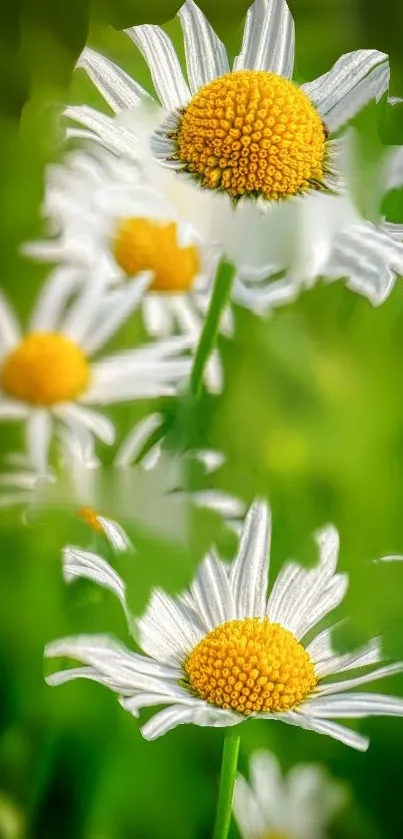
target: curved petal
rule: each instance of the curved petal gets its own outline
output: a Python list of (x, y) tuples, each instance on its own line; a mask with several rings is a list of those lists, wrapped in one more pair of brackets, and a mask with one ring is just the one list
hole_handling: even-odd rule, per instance
[(255, 502), (250, 508), (246, 517), (243, 528), (237, 556), (232, 564), (230, 574), (230, 584), (232, 589), (235, 605), (237, 618), (254, 617), (264, 618), (266, 604), (268, 579), (268, 568), (270, 552), (271, 528), (271, 514), (266, 502)]
[(106, 560), (94, 553), (73, 547), (66, 547), (63, 551), (63, 574), (64, 578), (68, 583), (72, 581), (76, 578), (84, 578), (94, 582), (115, 594), (126, 611), (126, 605), (125, 584), (118, 574)]
[(367, 103), (374, 98), (378, 101), (388, 89), (390, 72), (388, 56), (384, 53), (374, 50), (358, 50), (344, 55), (338, 60), (330, 71), (311, 82), (301, 85), (301, 87), (315, 105), (330, 131), (334, 131), (350, 119)]
[(75, 138), (96, 140), (103, 146), (116, 154), (128, 155), (132, 158), (137, 159), (138, 153), (135, 135), (126, 127), (117, 123), (114, 119), (102, 113), (91, 107), (85, 105), (81, 106), (69, 106), (64, 111), (64, 115), (68, 118), (84, 126), (85, 131), (68, 128), (66, 136)]
[(301, 705), (297, 712), (292, 711), (282, 714), (256, 714), (257, 718), (276, 721), (276, 720), (308, 730), (329, 736), (349, 746), (361, 751), (367, 751), (369, 744), (369, 739), (363, 736), (357, 732), (332, 721), (324, 720), (300, 711)]
[(123, 552), (133, 547), (132, 546), (130, 540), (123, 528), (115, 521), (101, 516), (97, 516), (97, 520), (101, 527), (106, 537), (114, 550), (118, 552)]
[(90, 329), (83, 336), (81, 343), (82, 348), (87, 355), (93, 355), (107, 343), (124, 322), (133, 312), (140, 303), (151, 280), (151, 276), (148, 272), (140, 275), (134, 280), (123, 288), (118, 289), (107, 292), (105, 296), (105, 302), (109, 304), (102, 318), (99, 318), (99, 322)]
[(195, 699), (192, 703), (187, 706), (181, 705), (174, 705), (170, 708), (164, 710), (154, 716), (142, 727), (141, 732), (145, 739), (151, 740), (155, 739), (178, 725), (185, 723), (191, 723), (201, 726), (224, 727), (234, 725), (243, 721), (239, 714), (229, 711), (212, 707), (200, 700)]
[(325, 697), (309, 700), (301, 705), (299, 710), (320, 718), (360, 718), (368, 716), (403, 716), (403, 699), (379, 694), (357, 692), (323, 696)]
[(200, 88), (214, 79), (229, 72), (229, 66), (226, 51), (224, 46), (217, 36), (204, 15), (193, 0), (186, 0), (178, 13), (183, 32), (184, 38), (187, 72), (192, 94), (196, 93)]
[(378, 663), (381, 659), (380, 650), (380, 644), (378, 639), (374, 639), (363, 647), (351, 653), (346, 653), (338, 654), (333, 652), (331, 641), (331, 635), (332, 629), (326, 629), (313, 639), (313, 641), (305, 648), (315, 665), (315, 673), (318, 678), (322, 679), (327, 676), (332, 675), (349, 670), (367, 666)]
[(329, 261), (324, 270), (327, 278), (336, 278), (347, 277), (347, 284), (350, 289), (367, 297), (373, 305), (377, 306), (385, 301), (393, 289), (396, 279), (396, 273), (403, 273), (403, 244), (393, 239), (388, 233), (367, 222), (360, 225), (355, 225), (342, 232), (337, 238)]
[(173, 682), (167, 683), (159, 694), (154, 691), (148, 692), (136, 692), (134, 695), (120, 699), (120, 703), (123, 708), (137, 718), (140, 712), (143, 708), (166, 704), (172, 705), (173, 702), (178, 702), (184, 705), (192, 705), (195, 701), (194, 697), (185, 692), (183, 688)]
[(116, 114), (122, 110), (135, 107), (145, 98), (150, 99), (149, 94), (122, 69), (104, 56), (89, 47), (85, 47), (77, 62), (76, 67), (84, 70), (110, 107)]
[(363, 675), (354, 678), (341, 681), (336, 681), (332, 683), (322, 684), (317, 688), (317, 695), (321, 697), (327, 695), (331, 695), (348, 690), (354, 687), (403, 672), (403, 662), (397, 662), (379, 668)]
[(220, 624), (236, 618), (236, 608), (226, 569), (220, 559), (211, 551), (202, 562), (191, 588), (195, 608), (206, 631), (210, 631)]
[(163, 416), (158, 413), (154, 413), (145, 417), (136, 424), (126, 437), (118, 450), (114, 460), (114, 464), (121, 467), (129, 467), (133, 465), (144, 446), (151, 436), (162, 424), (163, 420)]
[[(129, 695), (136, 691), (149, 690), (153, 689), (159, 692), (163, 691), (170, 679), (175, 681), (182, 676), (179, 671), (162, 666), (151, 659), (128, 650), (123, 644), (118, 643), (106, 635), (84, 635), (73, 637), (63, 638), (52, 642), (46, 646), (44, 654), (46, 658), (57, 658), (66, 657), (80, 661), (93, 669), (98, 676), (99, 681), (104, 678), (108, 679), (108, 686), (115, 691)], [(69, 670), (47, 676), (47, 682), (54, 685), (69, 680)]]
[(53, 271), (50, 277), (38, 295), (35, 307), (29, 322), (29, 332), (54, 331), (59, 331), (61, 319), (70, 298), (82, 284), (82, 274), (75, 268), (61, 266)]
[(265, 822), (267, 826), (275, 830), (284, 827), (284, 823), (285, 813), (287, 809), (286, 790), (282, 777), (279, 763), (273, 754), (265, 750), (261, 750), (252, 755), (250, 763), (250, 781), (261, 810), (265, 817)]
[(157, 25), (145, 24), (125, 29), (127, 35), (139, 49), (148, 65), (151, 75), (155, 90), (163, 106), (170, 110), (182, 107), (190, 98), (190, 91), (185, 82), (178, 58), (171, 41), (164, 31)]
[(294, 47), (295, 43), (294, 24), (292, 16), (285, 0), (256, 0), (248, 10), (241, 52), (234, 62), (234, 70), (246, 69), (257, 70), (264, 70), (275, 73), (289, 79), (292, 77), (294, 61)]
[(73, 433), (78, 425), (82, 425), (88, 429), (106, 445), (113, 445), (115, 437), (115, 429), (114, 425), (110, 419), (85, 406), (72, 403), (68, 403), (61, 406), (53, 411), (56, 416), (65, 422), (70, 426)]

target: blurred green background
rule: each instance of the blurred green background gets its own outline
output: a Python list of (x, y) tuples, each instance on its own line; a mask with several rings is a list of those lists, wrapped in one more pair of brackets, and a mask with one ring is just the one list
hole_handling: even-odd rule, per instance
[[(249, 501), (257, 492), (269, 496), (273, 508), (274, 528), (272, 556), (273, 575), (290, 555), (309, 563), (314, 557), (311, 531), (328, 521), (334, 522), (341, 532), (341, 567), (350, 573), (350, 590), (339, 614), (349, 619), (337, 638), (341, 649), (383, 633), (386, 656), (403, 657), (403, 563), (373, 564), (369, 560), (403, 551), (403, 409), (402, 388), (403, 336), (403, 287), (399, 280), (389, 300), (379, 310), (344, 288), (343, 283), (315, 288), (265, 322), (237, 310), (235, 341), (221, 341), (227, 386), (221, 398), (204, 397), (200, 406), (182, 405), (176, 444), (210, 445), (225, 452), (227, 461), (210, 482)], [(7, 511), (0, 518), (0, 839), (73, 839), (207, 839), (211, 836), (222, 742), (220, 731), (183, 726), (153, 744), (142, 741), (137, 722), (119, 708), (113, 695), (93, 683), (74, 683), (53, 691), (43, 682), (43, 645), (52, 638), (81, 631), (113, 631), (129, 644), (124, 620), (112, 597), (83, 583), (67, 589), (61, 579), (60, 548), (68, 542), (89, 544), (86, 526), (69, 513), (22, 527), (21, 511)], [(44, 230), (40, 214), (45, 164), (62, 156), (60, 107), (69, 101), (102, 103), (81, 71), (71, 80), (75, 61), (87, 39), (149, 87), (148, 71), (130, 41), (116, 30), (140, 22), (164, 22), (172, 18), (180, 4), (174, 0), (95, 0), (91, 4), (81, 0), (3, 0), (0, 54), (0, 163), (1, 167), (0, 282), (24, 318), (47, 271), (21, 258), (18, 246)], [(326, 738), (281, 725), (249, 722), (242, 728), (241, 769), (246, 770), (249, 752), (263, 745), (274, 749), (285, 769), (297, 761), (320, 761), (350, 786), (350, 803), (331, 830), (333, 838), (374, 839), (402, 836), (401, 767), (403, 720), (364, 720), (358, 727), (372, 737), (369, 753), (362, 755)], [(403, 95), (402, 4), (361, 0), (289, 0), (296, 24), (296, 78), (308, 80), (326, 71), (342, 53), (359, 48), (377, 48), (390, 53), (392, 95)], [(227, 554), (234, 550), (234, 540), (213, 515), (192, 514), (186, 543), (167, 545), (136, 532), (136, 524), (126, 523), (139, 550), (128, 572), (137, 609), (144, 606), (150, 586), (157, 582), (172, 590), (185, 585), (211, 537)], [(247, 0), (207, 0), (200, 4), (234, 55), (238, 48)], [(363, 144), (378, 144), (382, 106), (368, 110)], [(20, 431), (3, 423), (0, 427), (0, 456), (21, 446)], [(113, 411), (121, 432), (152, 406), (142, 404)], [(403, 123), (398, 108), (387, 142), (403, 142)], [(398, 190), (389, 204), (394, 220), (403, 222), (403, 203)], [(380, 689), (403, 695), (403, 678), (394, 677)], [(126, 327), (120, 340), (129, 342), (142, 325), (137, 322)], [(166, 29), (180, 46), (178, 25), (169, 21)], [(111, 453), (99, 452), (108, 462)]]

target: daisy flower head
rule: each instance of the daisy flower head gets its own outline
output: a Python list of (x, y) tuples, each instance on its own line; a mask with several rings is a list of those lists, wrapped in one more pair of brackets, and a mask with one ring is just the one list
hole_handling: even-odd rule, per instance
[[(113, 118), (86, 106), (70, 106), (65, 113), (84, 128), (69, 128), (68, 136), (96, 140), (111, 151), (140, 162), (150, 181), (166, 194), (180, 216), (192, 224), (206, 242), (215, 243), (238, 270), (233, 297), (251, 308), (268, 307), (284, 302), (285, 287), (271, 284), (260, 287), (269, 274), (291, 268), (295, 273), (303, 269), (314, 234), (303, 243), (301, 229), (306, 205), (317, 191), (338, 190), (342, 180), (338, 162), (343, 141), (333, 136), (368, 100), (382, 97), (389, 85), (388, 56), (376, 50), (359, 50), (342, 56), (331, 70), (310, 83), (299, 85), (292, 81), (294, 58), (294, 23), (285, 0), (255, 0), (248, 10), (241, 49), (231, 68), (224, 46), (195, 2), (187, 0), (178, 12), (184, 40), (187, 81), (170, 39), (160, 27), (153, 25), (134, 26), (125, 31), (148, 63), (158, 103), (115, 64), (87, 47), (77, 63), (87, 72), (117, 116)], [(333, 234), (334, 219), (329, 219), (329, 236)]]
[[(107, 283), (112, 285), (126, 283), (147, 271), (150, 275), (150, 282), (140, 303), (147, 331), (154, 337), (166, 337), (177, 329), (197, 341), (204, 316), (209, 304), (211, 288), (218, 259), (217, 249), (206, 245), (192, 225), (179, 217), (163, 192), (159, 192), (138, 175), (136, 169), (125, 160), (93, 145), (85, 151), (77, 150), (70, 153), (64, 163), (49, 167), (44, 208), (52, 237), (43, 241), (26, 244), (23, 249), (25, 253), (38, 259), (55, 261), (101, 271)], [(230, 331), (229, 312), (225, 328)]]
[(123, 401), (175, 393), (176, 387), (189, 373), (190, 359), (184, 356), (185, 339), (172, 338), (167, 341), (124, 351), (100, 358), (94, 358), (138, 304), (149, 278), (146, 274), (123, 289), (107, 291), (97, 277), (83, 284), (76, 270), (60, 268), (53, 273), (41, 292), (32, 313), (25, 335), (5, 297), (0, 295), (0, 419), (26, 422), (27, 448), (31, 464), (40, 472), (47, 472), (49, 448), (54, 429), (61, 423), (86, 439), (89, 432), (107, 445), (112, 445), (115, 435), (114, 425), (109, 418), (93, 409), (93, 405), (106, 405)]
[[(107, 686), (118, 694), (123, 707), (136, 717), (142, 708), (163, 704), (168, 707), (153, 716), (142, 728), (143, 737), (152, 740), (183, 723), (219, 727), (234, 726), (250, 718), (275, 720), (327, 735), (363, 751), (368, 747), (368, 738), (332, 720), (377, 715), (403, 716), (403, 700), (393, 697), (351, 690), (356, 687), (403, 670), (403, 662), (377, 667), (380, 657), (379, 643), (374, 641), (354, 653), (337, 654), (332, 651), (330, 629), (322, 630), (307, 644), (305, 638), (319, 621), (341, 602), (347, 587), (347, 575), (337, 573), (338, 535), (332, 526), (317, 534), (320, 559), (315, 569), (305, 569), (292, 562), (286, 563), (268, 594), (268, 551), (270, 536), (270, 513), (265, 503), (255, 502), (246, 517), (237, 555), (231, 564), (223, 563), (214, 550), (206, 556), (189, 590), (178, 597), (171, 597), (158, 589), (153, 591), (147, 611), (136, 623), (136, 638), (143, 653), (138, 655), (106, 636), (84, 636), (63, 639), (49, 644), (45, 654), (50, 658), (66, 656), (80, 662), (81, 666), (57, 672), (47, 678), (48, 684), (57, 685), (75, 678), (89, 678)], [(114, 589), (127, 612), (123, 581), (112, 584), (105, 571), (105, 561), (100, 558), (97, 581)], [(86, 558), (76, 551), (76, 575), (88, 576)], [(365, 667), (366, 673), (345, 679), (339, 674)], [(91, 572), (94, 580), (97, 558), (91, 558)], [(328, 676), (339, 678), (329, 682)]]
[(327, 825), (346, 802), (346, 789), (342, 784), (333, 780), (321, 766), (314, 764), (302, 764), (294, 766), (284, 778), (281, 774), (281, 768), (274, 754), (266, 750), (261, 750), (253, 754), (250, 761), (250, 783), (242, 775), (236, 779), (233, 808), (242, 839), (325, 839)]

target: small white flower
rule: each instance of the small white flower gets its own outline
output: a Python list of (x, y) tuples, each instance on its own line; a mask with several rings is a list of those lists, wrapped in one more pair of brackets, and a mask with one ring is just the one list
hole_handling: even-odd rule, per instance
[[(251, 717), (283, 722), (328, 735), (358, 749), (366, 750), (369, 740), (355, 731), (333, 722), (333, 718), (354, 718), (376, 715), (403, 716), (403, 699), (377, 694), (350, 691), (354, 687), (403, 671), (403, 662), (367, 669), (381, 661), (378, 640), (352, 653), (336, 654), (331, 649), (331, 629), (324, 629), (305, 645), (304, 639), (317, 623), (341, 602), (347, 587), (347, 575), (337, 573), (338, 535), (332, 526), (317, 533), (320, 561), (314, 569), (305, 569), (292, 562), (286, 563), (272, 587), (267, 600), (270, 515), (265, 503), (255, 503), (247, 513), (236, 559), (229, 565), (221, 561), (213, 550), (206, 556), (189, 591), (174, 599), (158, 589), (153, 591), (148, 608), (137, 624), (137, 640), (144, 654), (136, 654), (106, 636), (83, 636), (63, 639), (49, 644), (44, 654), (50, 658), (66, 656), (81, 662), (83, 666), (54, 673), (47, 680), (49, 684), (57, 685), (76, 678), (89, 678), (107, 686), (119, 695), (122, 706), (136, 717), (144, 707), (166, 704), (167, 708), (153, 716), (142, 728), (143, 737), (153, 739), (184, 722), (205, 726), (233, 726)], [(75, 576), (90, 577), (114, 591), (127, 612), (124, 583), (112, 568), (109, 574), (104, 560), (74, 548)], [(326, 679), (359, 668), (366, 668), (364, 675), (330, 681)]]
[(83, 284), (76, 270), (61, 268), (54, 272), (40, 294), (31, 316), (25, 337), (4, 295), (0, 295), (0, 420), (25, 421), (28, 452), (31, 466), (46, 474), (50, 442), (55, 424), (63, 423), (78, 435), (90, 432), (107, 445), (113, 444), (115, 433), (114, 426), (110, 419), (88, 407), (175, 393), (175, 386), (189, 374), (190, 359), (182, 355), (187, 341), (177, 338), (116, 353), (97, 360), (92, 359), (138, 304), (149, 278), (145, 275), (123, 289), (107, 291), (97, 277)]
[[(210, 299), (218, 260), (217, 249), (206, 246), (192, 225), (180, 219), (165, 195), (141, 181), (136, 168), (93, 144), (91, 152), (75, 151), (67, 156), (65, 163), (49, 166), (44, 209), (53, 238), (26, 244), (22, 251), (38, 259), (61, 263), (67, 266), (100, 274), (109, 285), (126, 284), (147, 271), (150, 275), (150, 281), (141, 299), (141, 308), (146, 329), (152, 337), (165, 338), (177, 331), (187, 336), (193, 344), (197, 344)], [(220, 359), (215, 356), (208, 362), (207, 383), (212, 390), (222, 390)], [(229, 334), (232, 330), (230, 311), (226, 310), (220, 327)]]
[(326, 826), (346, 802), (346, 791), (343, 785), (332, 780), (321, 766), (313, 764), (301, 764), (293, 767), (286, 777), (282, 777), (281, 768), (274, 754), (266, 750), (261, 750), (253, 754), (250, 761), (250, 784), (240, 775), (236, 781), (233, 808), (242, 839), (326, 839)]
[[(388, 56), (376, 50), (360, 50), (343, 55), (330, 71), (313, 81), (299, 86), (292, 81), (294, 58), (294, 23), (285, 0), (255, 0), (248, 10), (241, 49), (231, 68), (225, 49), (194, 0), (186, 0), (178, 14), (183, 33), (187, 75), (186, 81), (173, 45), (165, 32), (156, 25), (139, 25), (125, 31), (146, 59), (159, 105), (141, 86), (107, 58), (86, 47), (77, 64), (86, 71), (117, 116), (109, 117), (87, 106), (70, 106), (65, 114), (84, 128), (70, 128), (67, 136), (95, 140), (118, 155), (132, 159), (156, 188), (164, 193), (177, 215), (198, 231), (204, 242), (217, 245), (238, 269), (233, 298), (259, 313), (294, 298), (295, 285), (267, 281), (269, 275), (288, 269), (296, 280), (305, 277), (316, 235), (315, 227), (305, 225), (305, 213), (316, 190), (338, 190), (342, 181), (339, 161), (344, 139), (331, 137), (371, 99), (381, 99), (389, 84)], [(320, 219), (328, 242), (334, 234), (334, 218)]]

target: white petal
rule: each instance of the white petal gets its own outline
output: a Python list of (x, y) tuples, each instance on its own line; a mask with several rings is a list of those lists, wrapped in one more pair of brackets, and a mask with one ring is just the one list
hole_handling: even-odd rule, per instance
[(154, 431), (161, 426), (163, 419), (162, 415), (158, 413), (154, 413), (145, 417), (135, 425), (126, 437), (119, 449), (114, 460), (115, 465), (123, 467), (129, 467), (133, 464), (143, 448), (148, 439), (150, 438)]
[(98, 282), (98, 278), (92, 278), (83, 285), (81, 292), (67, 312), (60, 327), (60, 332), (73, 341), (81, 345), (87, 333), (94, 324), (94, 315), (102, 299), (103, 289), (103, 283)]
[(97, 520), (101, 526), (107, 538), (114, 550), (119, 552), (128, 550), (131, 546), (130, 540), (123, 528), (115, 521), (101, 516), (97, 516)]
[(271, 525), (271, 516), (269, 508), (265, 502), (255, 502), (250, 508), (245, 520), (237, 556), (231, 565), (230, 580), (236, 606), (237, 618), (256, 617), (263, 618), (264, 614), (267, 595), (269, 557), (270, 553)]
[(284, 827), (287, 809), (286, 792), (285, 786), (282, 778), (279, 764), (274, 755), (269, 752), (261, 750), (252, 755), (250, 763), (250, 781), (262, 814), (264, 815), (266, 827), (274, 829)]
[(267, 613), (272, 621), (278, 621), (299, 639), (326, 614), (338, 604), (344, 595), (348, 580), (342, 575), (334, 575), (338, 553), (338, 534), (334, 527), (328, 527), (319, 532), (316, 537), (320, 551), (320, 564), (312, 569), (305, 569), (292, 562), (284, 565), (275, 582), (268, 602)]
[(243, 502), (232, 496), (219, 490), (212, 489), (210, 490), (203, 490), (192, 492), (192, 501), (198, 506), (213, 510), (218, 513), (224, 518), (240, 518), (245, 516), (245, 506)]
[(185, 723), (192, 723), (201, 726), (224, 727), (237, 724), (242, 721), (242, 717), (231, 712), (220, 709), (213, 708), (200, 700), (195, 699), (193, 703), (189, 706), (175, 705), (162, 711), (154, 716), (142, 727), (141, 732), (145, 739), (150, 740), (155, 739), (178, 725)]
[(214, 79), (229, 72), (229, 66), (226, 51), (224, 46), (217, 36), (204, 15), (193, 0), (186, 0), (178, 13), (183, 32), (186, 58), (187, 74), (192, 94), (196, 93), (200, 88)]
[(174, 599), (157, 588), (152, 593), (147, 609), (143, 617), (138, 622), (140, 647), (147, 653), (158, 660), (171, 665), (182, 665), (187, 656), (205, 634), (203, 627), (194, 617), (192, 613), (178, 598)]
[(117, 596), (126, 611), (125, 584), (121, 578), (108, 562), (98, 555), (88, 551), (84, 551), (75, 547), (66, 547), (63, 551), (63, 575), (65, 580), (69, 583), (76, 578), (86, 578), (111, 591)]
[(151, 278), (149, 274), (145, 274), (140, 276), (123, 289), (110, 292), (106, 294), (106, 300), (109, 304), (109, 310), (98, 324), (94, 326), (82, 340), (81, 345), (86, 354), (91, 355), (97, 352), (115, 333), (121, 325), (133, 312), (140, 302), (149, 283)]
[(334, 131), (351, 118), (368, 102), (373, 98), (378, 101), (388, 89), (390, 72), (388, 56), (376, 50), (358, 50), (343, 55), (335, 64), (331, 70), (310, 83), (304, 84), (301, 87), (316, 106), (320, 114), (324, 119), (330, 131)]
[(80, 405), (69, 403), (54, 409), (53, 413), (60, 419), (67, 423), (75, 434), (78, 425), (82, 425), (88, 429), (106, 445), (112, 445), (115, 438), (115, 429), (114, 425), (110, 419), (87, 407)]
[(17, 345), (21, 339), (21, 331), (17, 320), (11, 308), (3, 294), (0, 291), (0, 357)]
[[(66, 638), (55, 641), (45, 647), (45, 657), (50, 658), (66, 657), (80, 661), (92, 668), (97, 675), (93, 677), (117, 692), (129, 695), (137, 690), (154, 690), (161, 692), (171, 680), (177, 680), (181, 676), (180, 671), (164, 667), (146, 657), (132, 652), (106, 635), (84, 635), (70, 638)], [(66, 680), (79, 676), (74, 670), (75, 676), (69, 677), (69, 670), (53, 674), (46, 679), (49, 684), (59, 684)]]
[(256, 717), (269, 720), (276, 720), (305, 729), (330, 736), (349, 746), (361, 751), (366, 751), (369, 745), (369, 739), (361, 735), (357, 732), (339, 724), (318, 718), (314, 716), (303, 713), (291, 711), (283, 714), (262, 714), (256, 715)]
[(151, 292), (143, 299), (143, 315), (145, 326), (147, 331), (152, 337), (161, 338), (167, 338), (173, 331), (173, 321), (171, 309), (168, 301), (162, 295)]
[(127, 108), (136, 107), (143, 98), (150, 98), (148, 93), (123, 70), (101, 54), (86, 46), (79, 58), (76, 66), (85, 70), (91, 80), (115, 113)]
[[(270, 826), (264, 817), (259, 806), (255, 793), (243, 777), (239, 776), (236, 780), (234, 789), (233, 810), (236, 820), (238, 824), (240, 833), (243, 839), (258, 839), (266, 834)], [(268, 789), (270, 795), (270, 787)]]
[(52, 417), (49, 411), (40, 409), (32, 411), (27, 421), (26, 432), (27, 449), (30, 462), (37, 471), (42, 474), (46, 473), (48, 469), (48, 462), (49, 448), (53, 427)]
[(403, 146), (392, 147), (392, 148), (387, 160), (387, 170), (385, 176), (384, 190), (386, 192), (395, 188), (400, 188), (403, 184)]
[(289, 79), (292, 77), (294, 61), (294, 46), (295, 40), (293, 19), (285, 0), (256, 0), (248, 10), (241, 52), (234, 62), (234, 70), (245, 69), (269, 71)]
[[(330, 642), (330, 631), (326, 630), (311, 642), (306, 649), (312, 659), (315, 663), (315, 672), (318, 678), (323, 678), (330, 675), (370, 665), (377, 663), (381, 660), (379, 639), (375, 639), (362, 648), (351, 653), (337, 654), (333, 653)], [(318, 655), (316, 652), (321, 641), (321, 636), (329, 635), (329, 648), (326, 654)]]
[(344, 694), (329, 695), (322, 698), (309, 700), (301, 705), (299, 710), (320, 718), (359, 718), (369, 716), (403, 716), (403, 699), (380, 694), (366, 693), (346, 693)]
[(335, 681), (331, 683), (323, 683), (318, 687), (317, 692), (320, 697), (341, 692), (351, 688), (399, 673), (403, 672), (403, 662), (398, 662), (384, 666), (363, 675), (354, 678), (341, 681)]
[(83, 125), (85, 129), (90, 129), (83, 132), (77, 129), (68, 129), (66, 136), (84, 139), (94, 139), (100, 142), (102, 145), (115, 153), (129, 156), (136, 159), (138, 153), (133, 133), (123, 126), (114, 121), (114, 119), (88, 106), (70, 106), (65, 109), (64, 114), (67, 118), (71, 119)]
[(26, 419), (30, 412), (28, 406), (15, 400), (0, 398), (0, 420), (13, 420)]
[(201, 564), (191, 588), (195, 609), (204, 628), (208, 632), (222, 623), (236, 618), (236, 609), (234, 600), (226, 569), (224, 565), (216, 555), (211, 551)]
[(155, 90), (159, 97), (162, 104), (169, 110), (179, 108), (187, 103), (190, 98), (190, 93), (183, 76), (179, 61), (171, 41), (164, 31), (159, 26), (145, 24), (139, 26), (135, 26), (125, 30), (126, 33), (139, 49), (148, 64)]
[(62, 315), (72, 294), (82, 285), (83, 278), (79, 271), (75, 268), (61, 266), (53, 271), (50, 278), (46, 283), (38, 296), (36, 304), (29, 323), (29, 332), (39, 332), (44, 331), (55, 332), (59, 331)]
[(403, 272), (403, 245), (392, 238), (387, 231), (381, 230), (369, 223), (354, 226), (344, 231), (336, 238), (330, 259), (324, 270), (327, 278), (335, 278), (346, 277), (348, 288), (367, 297), (373, 305), (379, 305), (385, 301), (393, 289), (396, 279), (396, 272)]
[(165, 704), (172, 705), (173, 702), (179, 702), (185, 706), (194, 704), (194, 698), (181, 687), (172, 682), (170, 683), (167, 682), (159, 694), (154, 691), (150, 692), (137, 692), (132, 696), (120, 699), (120, 703), (123, 708), (134, 716), (138, 718), (140, 710), (146, 707), (150, 707)]
[(193, 302), (190, 296), (186, 295), (176, 295), (171, 297), (169, 302), (171, 311), (172, 311), (178, 322), (180, 330), (189, 336), (196, 344), (201, 331), (202, 324), (192, 302)]

